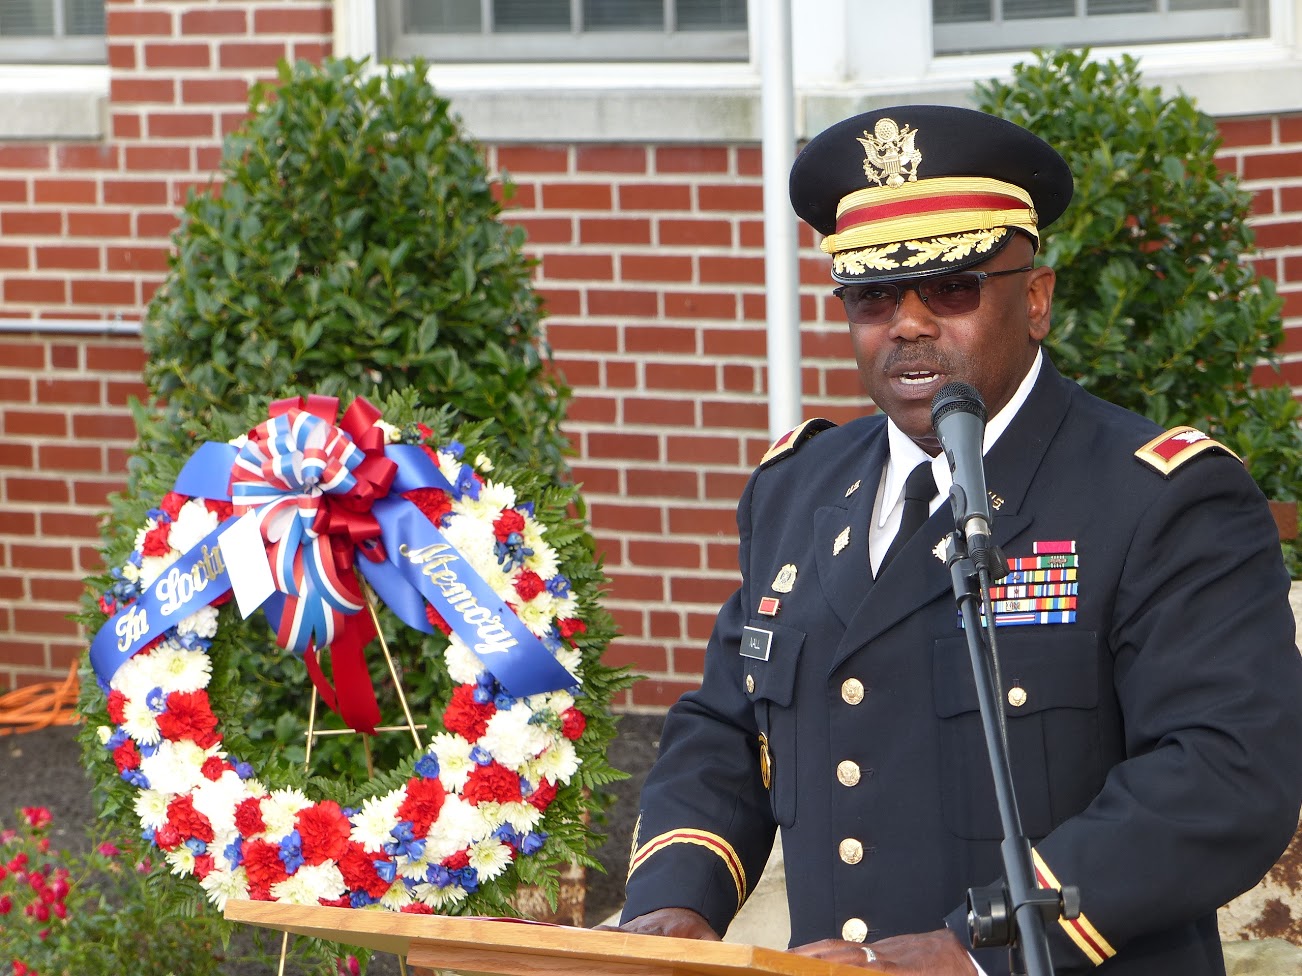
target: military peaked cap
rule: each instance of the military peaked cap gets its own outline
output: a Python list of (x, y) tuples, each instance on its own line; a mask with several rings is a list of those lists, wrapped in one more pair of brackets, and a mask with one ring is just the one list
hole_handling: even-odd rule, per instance
[(824, 236), (821, 247), (833, 257), (833, 279), (848, 283), (944, 273), (967, 268), (989, 259), (1006, 245), (1016, 229), (1024, 232), (1038, 245), (1039, 231), (1061, 216), (1071, 199), (1073, 183), (1067, 163), (1050, 145), (1020, 126), (995, 116), (958, 107), (918, 105), (878, 109), (839, 122), (813, 138), (795, 160), (790, 177), (790, 194), (794, 212)]

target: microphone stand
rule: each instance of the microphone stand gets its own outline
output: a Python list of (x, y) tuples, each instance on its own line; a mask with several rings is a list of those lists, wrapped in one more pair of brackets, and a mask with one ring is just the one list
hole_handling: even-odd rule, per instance
[[(968, 890), (968, 924), (973, 947), (1010, 946), (1010, 969), (1014, 976), (1053, 976), (1045, 923), (1058, 917), (1075, 918), (1079, 913), (1079, 895), (1076, 889), (1065, 885), (1062, 892), (1039, 886), (1033, 868), (1030, 843), (1023, 833), (1011, 772), (996, 645), (993, 604), (989, 597), (991, 581), (1007, 575), (1007, 562), (995, 546), (970, 555), (964, 533), (964, 514), (968, 508), (963, 488), (955, 482), (950, 491), (955, 523), (947, 557), (956, 602), (963, 620), (1004, 839), (1000, 847), (1005, 879), (990, 886)], [(989, 654), (983, 641), (979, 615), (983, 596), (987, 610)]]

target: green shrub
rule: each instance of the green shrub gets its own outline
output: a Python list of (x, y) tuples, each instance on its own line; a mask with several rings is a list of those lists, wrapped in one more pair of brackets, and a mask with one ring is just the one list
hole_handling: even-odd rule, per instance
[(358, 61), (329, 61), (319, 69), (305, 62), (280, 69), (280, 85), (256, 87), (250, 97), (251, 119), (227, 140), (215, 190), (193, 195), (185, 206), (168, 277), (146, 311), (147, 382), (172, 427), (215, 411), (238, 412), (255, 396), (305, 392), (374, 396), (413, 386), (429, 402), (452, 405), (456, 422), (496, 418), (500, 440), (513, 456), (561, 470), (564, 441), (558, 429), (569, 390), (549, 371), (538, 300), (530, 285), (531, 262), (523, 255), (524, 232), (499, 222), (501, 210), (487, 166), (448, 105), (425, 80), (425, 65), (395, 66), (372, 77)]
[(1252, 266), (1251, 195), (1214, 162), (1220, 139), (1215, 123), (1183, 95), (1169, 96), (1142, 82), (1137, 61), (1127, 56), (1118, 61), (1092, 62), (1087, 51), (1037, 52), (1038, 61), (1016, 65), (1011, 82), (992, 81), (976, 87), (979, 108), (1027, 126), (1063, 153), (1076, 179), (1075, 196), (1065, 215), (1046, 232), (1041, 258), (1059, 270), (1052, 331), (1047, 342), (1057, 365), (1099, 396), (1145, 415), (1165, 426), (1188, 424), (1206, 431), (1240, 455), (1268, 498), (1302, 499), (1302, 409), (1286, 387), (1254, 387), (1251, 373), (1259, 364), (1275, 364), (1283, 335), (1281, 304), (1269, 279), (1258, 276)]

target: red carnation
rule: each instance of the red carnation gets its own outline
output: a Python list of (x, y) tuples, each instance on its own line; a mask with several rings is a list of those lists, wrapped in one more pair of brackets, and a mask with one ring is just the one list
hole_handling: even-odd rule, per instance
[(493, 761), (487, 765), (476, 767), (471, 773), (463, 790), (463, 797), (472, 804), (488, 801), (504, 803), (522, 800), (519, 775)]
[(110, 720), (115, 724), (121, 725), (124, 720), (124, 710), (126, 702), (126, 698), (123, 693), (115, 689), (109, 693), (107, 701), (107, 710)]
[(166, 738), (173, 741), (191, 739), (202, 748), (209, 748), (221, 740), (214, 732), (218, 720), (211, 710), (209, 700), (205, 690), (185, 693), (173, 692), (167, 696), (167, 709), (157, 717), (160, 733)]
[(451, 634), (451, 628), (431, 604), (427, 603), (425, 607), (425, 614), (431, 625), (435, 627), (445, 635)]
[(434, 435), (434, 431), (427, 425), (422, 422), (417, 422), (415, 425), (417, 430), (423, 439), (427, 440)]
[(169, 851), (179, 846), (183, 840), (181, 833), (176, 827), (169, 823), (166, 823), (155, 831), (154, 840), (155, 844), (165, 851)]
[(452, 500), (445, 491), (435, 488), (419, 488), (404, 493), (403, 497), (414, 504), (433, 524), (440, 525), (443, 519), (452, 509)]
[(175, 520), (183, 506), (189, 501), (189, 497), (175, 492), (168, 492), (160, 502), (158, 507), (168, 515), (171, 519)]
[[(563, 618), (557, 621), (558, 630), (563, 638), (569, 639), (576, 634), (580, 634), (586, 632), (586, 625), (580, 620), (573, 618)], [(577, 642), (571, 641), (572, 645)]]
[(167, 555), (171, 550), (168, 540), (171, 527), (171, 523), (164, 523), (157, 526), (146, 533), (141, 550), (142, 554), (147, 557), (154, 557)]
[(226, 769), (234, 768), (227, 762), (216, 756), (211, 756), (206, 759), (201, 768), (202, 775), (209, 780), (214, 782), (220, 779)]
[(484, 733), (488, 722), (496, 712), (496, 706), (491, 702), (480, 704), (473, 700), (475, 685), (461, 685), (454, 690), (444, 714), (444, 725), (447, 730), (461, 735), (471, 742), (476, 742)]
[(245, 869), (250, 884), (250, 897), (256, 900), (270, 900), (270, 888), (288, 877), (283, 863), (279, 855), (279, 847), (264, 841), (255, 840), (245, 842), (242, 849), (243, 856), (242, 865)]
[(201, 880), (204, 878), (214, 869), (215, 865), (213, 858), (207, 853), (195, 856), (194, 867), (194, 874)]
[(564, 737), (571, 740), (578, 740), (586, 728), (586, 717), (576, 708), (571, 707), (561, 714), (561, 730)]
[(506, 542), (511, 533), (522, 533), (525, 526), (525, 521), (523, 515), (515, 509), (502, 509), (500, 516), (493, 522), (494, 535), (499, 542)]
[(138, 768), (141, 762), (141, 756), (134, 741), (129, 738), (113, 751), (113, 759), (120, 773), (125, 770)]
[(194, 838), (206, 842), (212, 841), (214, 837), (213, 827), (207, 817), (193, 808), (193, 795), (177, 796), (168, 804), (167, 811), (168, 823), (175, 827), (185, 838)]
[(520, 573), (514, 584), (515, 590), (525, 602), (532, 600), (545, 589), (545, 584), (538, 574), (525, 568)]
[(432, 907), (422, 902), (413, 902), (401, 907), (399, 911), (403, 913), (427, 915), (431, 915), (435, 913)]
[(326, 899), (324, 898), (318, 899), (318, 903), (323, 906), (328, 907), (351, 908), (350, 899), (346, 896), (334, 899)]
[(373, 898), (380, 898), (387, 893), (391, 885), (380, 877), (374, 867), (374, 860), (387, 860), (384, 855), (365, 851), (359, 844), (350, 843), (347, 851), (338, 861), (339, 869), (349, 889), (363, 891)]
[(442, 865), (451, 871), (459, 870), (463, 869), (469, 865), (469, 849), (464, 849), (454, 854), (449, 856), (442, 861)]
[(327, 800), (299, 811), (296, 815), (296, 826), (301, 838), (302, 854), (307, 864), (316, 865), (341, 857), (348, 848), (348, 840), (351, 827), (338, 804)]
[(528, 802), (540, 811), (545, 811), (554, 799), (557, 793), (557, 786), (549, 780), (543, 779), (528, 799)]
[(260, 805), (260, 799), (250, 797), (240, 802), (236, 807), (235, 824), (238, 831), (245, 837), (255, 836), (264, 832), (266, 827), (261, 814)]
[(413, 831), (417, 837), (424, 837), (430, 826), (438, 817), (445, 798), (445, 790), (442, 784), (437, 778), (429, 779), (418, 777), (408, 781), (405, 799), (398, 809), (399, 820), (410, 820), (413, 825)]
[(208, 499), (204, 499), (204, 505), (209, 512), (215, 514), (220, 522), (230, 518), (233, 513), (233, 507), (230, 502), (222, 500)]

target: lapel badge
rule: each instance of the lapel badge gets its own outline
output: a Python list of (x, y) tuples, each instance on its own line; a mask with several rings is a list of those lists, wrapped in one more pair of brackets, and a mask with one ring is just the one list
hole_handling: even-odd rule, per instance
[(845, 497), (848, 497), (856, 491), (858, 490), (861, 484), (861, 480), (857, 480), (845, 491)]
[(790, 593), (796, 581), (797, 573), (797, 567), (793, 564), (785, 564), (781, 568), (771, 585), (771, 589), (779, 593)]
[(992, 508), (997, 512), (1001, 509), (1004, 502), (1003, 498), (992, 491), (988, 491), (988, 495)]
[(850, 527), (846, 526), (836, 538), (833, 544), (833, 556), (838, 555), (848, 546), (850, 538)]
[(953, 533), (947, 533), (936, 545), (932, 550), (932, 554), (941, 562), (945, 562), (947, 558), (947, 554), (952, 540)]
[(780, 602), (778, 598), (765, 596), (759, 601), (758, 614), (774, 617), (778, 614), (780, 607)]

